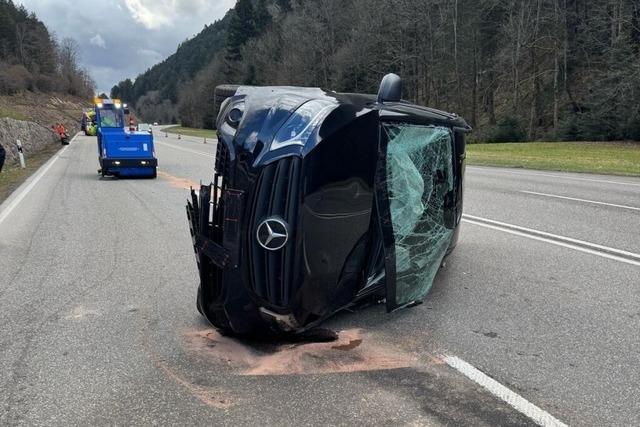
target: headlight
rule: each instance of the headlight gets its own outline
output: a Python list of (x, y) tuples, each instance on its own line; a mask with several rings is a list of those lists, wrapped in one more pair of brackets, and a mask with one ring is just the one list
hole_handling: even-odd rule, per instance
[(289, 118), (280, 129), (276, 135), (270, 149), (277, 149), (285, 146), (294, 145), (305, 145), (314, 132), (322, 122), (339, 104), (328, 100), (310, 100), (298, 108)]

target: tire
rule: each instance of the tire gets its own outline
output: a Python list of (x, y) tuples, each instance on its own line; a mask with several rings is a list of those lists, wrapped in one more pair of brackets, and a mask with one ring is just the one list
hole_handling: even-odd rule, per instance
[(151, 177), (151, 179), (156, 179), (157, 177), (157, 168), (155, 167), (154, 166), (153, 171)]
[(216, 119), (215, 121), (217, 122), (217, 117), (220, 111), (220, 107), (225, 100), (235, 95), (240, 85), (218, 85), (214, 90), (214, 116)]
[(202, 288), (199, 284), (197, 294), (196, 307), (199, 313), (209, 321), (220, 332), (224, 335), (231, 336), (235, 335), (222, 305), (218, 305), (210, 306), (208, 311), (205, 310), (202, 304)]

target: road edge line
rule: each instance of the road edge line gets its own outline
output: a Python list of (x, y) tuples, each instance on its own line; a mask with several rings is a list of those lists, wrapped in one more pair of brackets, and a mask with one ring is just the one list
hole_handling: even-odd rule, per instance
[(505, 402), (519, 412), (535, 422), (537, 424), (544, 427), (568, 427), (566, 424), (556, 418), (552, 415), (490, 377), (467, 362), (455, 356), (442, 355), (441, 358), (447, 365), (459, 372), (482, 387), (496, 397)]
[[(0, 212), (0, 223), (1, 225), (4, 221), (36, 185), (54, 164), (57, 160), (71, 145), (66, 145), (66, 146), (62, 148), (50, 159), (44, 164), (26, 181), (6, 200), (7, 205)], [(80, 133), (77, 133), (71, 140), (69, 144), (73, 142)], [(15, 193), (15, 197), (11, 198), (14, 195)]]
[(627, 260), (636, 265), (640, 265), (640, 254), (635, 253), (602, 245), (581, 240), (533, 229), (516, 225), (467, 214), (463, 214), (463, 221), (484, 226), (506, 232), (527, 237), (534, 238), (567, 247), (571, 247), (582, 250), (586, 252), (599, 254)]

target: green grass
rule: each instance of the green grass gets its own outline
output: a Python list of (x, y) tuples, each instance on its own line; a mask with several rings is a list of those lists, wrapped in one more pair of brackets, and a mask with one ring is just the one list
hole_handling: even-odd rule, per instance
[(467, 146), (467, 163), (471, 165), (480, 165), (574, 172), (636, 176), (640, 176), (640, 143), (626, 142), (534, 142), (530, 143), (512, 143), (472, 144)]
[(18, 112), (6, 108), (0, 107), (0, 118), (4, 118), (6, 117), (17, 120), (28, 120), (28, 118)]
[(203, 138), (212, 138), (210, 139), (216, 138), (216, 134), (214, 130), (193, 128), (190, 128), (178, 126), (175, 126), (163, 129), (163, 131), (174, 134), (179, 134), (187, 136), (191, 136)]
[(52, 144), (36, 153), (25, 153), (26, 161), (26, 169), (21, 169), (19, 164), (5, 164), (0, 175), (0, 203), (7, 199), (15, 189), (19, 187), (23, 182), (41, 166), (49, 160), (61, 147), (56, 144)]

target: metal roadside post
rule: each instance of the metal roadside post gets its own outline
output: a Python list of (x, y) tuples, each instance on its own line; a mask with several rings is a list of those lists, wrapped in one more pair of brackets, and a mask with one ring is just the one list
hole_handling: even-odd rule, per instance
[(17, 140), (16, 143), (18, 151), (19, 159), (22, 170), (26, 168), (25, 160), (23, 152), (23, 148), (20, 140)]
[(205, 136), (204, 139), (204, 144), (207, 144), (207, 140)]

